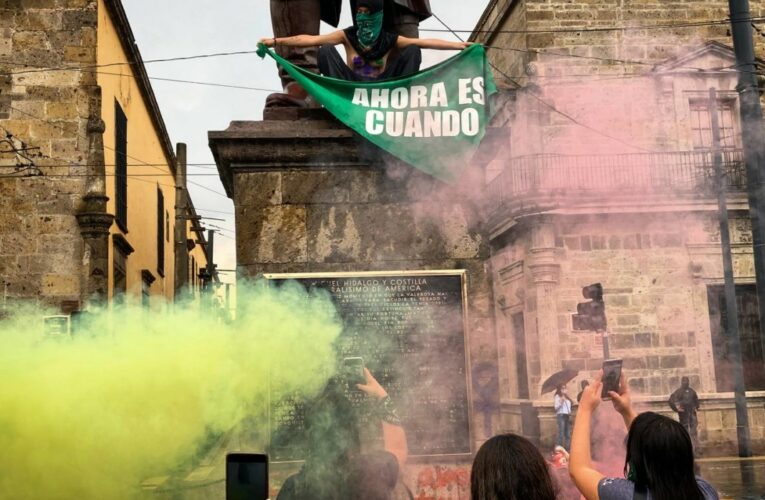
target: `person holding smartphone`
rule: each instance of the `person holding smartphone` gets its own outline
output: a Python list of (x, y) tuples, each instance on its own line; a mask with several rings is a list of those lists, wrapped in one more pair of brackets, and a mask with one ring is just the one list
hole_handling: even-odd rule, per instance
[(570, 450), (571, 440), (571, 417), (573, 402), (566, 392), (565, 384), (557, 386), (554, 396), (554, 407), (556, 414), (556, 418), (558, 429), (558, 435), (556, 445), (562, 447), (566, 450)]
[(278, 495), (276, 500), (342, 500), (354, 498), (363, 498), (384, 500), (410, 497), (400, 478), (400, 471), (408, 459), (407, 439), (399, 417), (387, 392), (367, 369), (363, 368), (364, 382), (354, 384), (356, 388), (366, 394), (373, 409), (372, 417), (380, 419), (384, 449), (377, 451), (362, 450), (358, 411), (346, 397), (347, 381), (337, 377), (330, 381), (321, 395), (306, 410), (306, 434), (308, 455), (300, 472), (287, 478)]
[(712, 486), (702, 479), (695, 477), (693, 449), (689, 435), (681, 425), (673, 419), (651, 412), (637, 414), (632, 405), (630, 392), (624, 374), (620, 375), (618, 391), (607, 391), (613, 406), (621, 416), (628, 430), (627, 451), (624, 468), (625, 478), (609, 478), (593, 467), (590, 449), (592, 415), (600, 403), (603, 385), (601, 373), (594, 382), (584, 390), (580, 403), (578, 417), (574, 426), (569, 466), (570, 476), (581, 493), (587, 500), (623, 500), (644, 499), (659, 500), (718, 500), (718, 495)]

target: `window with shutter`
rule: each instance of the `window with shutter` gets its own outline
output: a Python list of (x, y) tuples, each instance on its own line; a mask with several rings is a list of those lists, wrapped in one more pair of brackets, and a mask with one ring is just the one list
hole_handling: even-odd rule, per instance
[(162, 191), (158, 187), (157, 192), (157, 269), (160, 276), (164, 276), (165, 246), (165, 216), (164, 197)]
[(115, 219), (119, 227), (125, 232), (127, 232), (127, 118), (118, 102), (115, 99), (115, 200), (116, 208)]

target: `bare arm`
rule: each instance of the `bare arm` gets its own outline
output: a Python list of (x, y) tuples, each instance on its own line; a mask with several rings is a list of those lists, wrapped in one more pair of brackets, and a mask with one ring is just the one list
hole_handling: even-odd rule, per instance
[(402, 426), (393, 424), (383, 421), (382, 423), (383, 439), (384, 449), (394, 455), (399, 463), (399, 467), (403, 467), (407, 461), (408, 455), (408, 447), (406, 435)]
[(441, 50), (462, 50), (473, 44), (472, 42), (461, 42), (449, 41), (438, 39), (430, 39), (410, 38), (399, 36), (397, 42), (397, 47), (400, 49), (413, 45), (421, 48)]
[[(408, 447), (406, 435), (402, 426), (382, 421), (382, 425), (384, 449), (394, 455), (399, 463), (399, 467), (403, 467), (407, 461), (408, 455)], [(366, 380), (366, 384), (357, 384), (357, 387), (371, 397), (379, 401), (385, 400), (388, 396), (387, 391), (378, 383), (369, 370), (365, 368), (364, 371)]]
[(303, 34), (289, 37), (269, 38), (263, 38), (259, 41), (268, 47), (279, 45), (294, 47), (310, 47), (323, 45), (327, 44), (332, 45), (337, 45), (345, 43), (345, 36), (343, 31), (339, 30), (332, 33), (324, 35), (307, 35)]
[(573, 481), (586, 500), (599, 500), (598, 485), (604, 475), (593, 468), (590, 448), (591, 434), (591, 420), (592, 414), (599, 404), (602, 384), (599, 376), (593, 383), (584, 389), (572, 435), (571, 448), (569, 463), (569, 472)]

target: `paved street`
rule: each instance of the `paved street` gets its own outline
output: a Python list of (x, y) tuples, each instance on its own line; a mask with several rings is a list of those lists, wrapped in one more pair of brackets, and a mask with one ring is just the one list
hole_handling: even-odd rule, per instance
[(718, 489), (721, 499), (756, 499), (765, 498), (765, 457), (757, 457), (750, 459), (740, 459), (733, 457), (726, 458), (700, 459), (701, 475)]

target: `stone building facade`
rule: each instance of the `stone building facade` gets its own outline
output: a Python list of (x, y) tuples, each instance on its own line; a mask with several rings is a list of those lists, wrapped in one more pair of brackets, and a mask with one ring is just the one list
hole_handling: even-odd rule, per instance
[[(209, 132), (210, 143), (226, 192), (234, 201), (236, 214), (237, 262), (240, 279), (252, 279), (267, 274), (292, 273), (354, 273), (374, 271), (466, 270), (467, 312), (466, 336), (471, 366), (496, 360), (491, 288), (486, 266), (489, 253), (487, 241), (481, 233), (479, 207), (460, 190), (445, 190), (441, 182), (406, 165), (398, 164), (364, 142), (322, 110), (293, 110), (266, 111), (266, 119), (258, 122), (233, 122), (227, 130)], [(433, 459), (407, 467), (412, 487), (425, 478), (450, 471), (448, 488), (464, 491), (465, 466), (470, 458), (446, 457), (446, 461)], [(472, 416), (473, 448), (487, 438), (483, 425), (485, 413), (477, 410)], [(498, 423), (496, 409), (488, 418)], [(426, 483), (417, 490), (426, 491)]]
[[(722, 263), (711, 155), (710, 88), (714, 88), (724, 162), (731, 184), (728, 197), (752, 439), (759, 450), (765, 445), (765, 361), (756, 310), (753, 264), (736, 86), (735, 59), (729, 43), (727, 2), (544, 2), (528, 1), (491, 2), (472, 37), (495, 48), (488, 50), (511, 96), (496, 124), (510, 130), (494, 161), (486, 168), (488, 225), (499, 354), (502, 428), (537, 435), (545, 446), (554, 443), (555, 424), (550, 395), (539, 395), (541, 381), (566, 366), (580, 371), (576, 381), (593, 378), (603, 359), (602, 341), (595, 333), (575, 331), (572, 319), (584, 285), (603, 283), (612, 357), (623, 358), (626, 374), (643, 407), (670, 413), (666, 400), (685, 374), (702, 397), (699, 434), (706, 452), (735, 453), (736, 439), (728, 340), (724, 337), (725, 313), (721, 311)], [(676, 9), (684, 9), (683, 28), (661, 27), (677, 21)], [(762, 5), (753, 1), (753, 16), (761, 15)], [(643, 26), (639, 29), (603, 29), (615, 26)], [(765, 44), (757, 43), (758, 54), (763, 54)]]
[[(445, 186), (404, 165), (392, 164), (326, 115), (316, 111), (267, 110), (261, 122), (233, 122), (227, 130), (208, 134), (221, 178), (236, 208), (237, 260), (241, 277), (255, 277), (270, 273), (291, 273), (450, 269), (467, 269), (470, 360), (496, 363), (499, 382), (499, 418), (493, 419), (492, 432), (516, 431), (551, 449), (556, 435), (551, 394), (539, 394), (543, 379), (566, 367), (580, 371), (576, 382), (596, 375), (604, 359), (601, 337), (573, 328), (572, 319), (584, 285), (603, 283), (612, 357), (621, 357), (640, 407), (668, 413), (667, 397), (685, 374), (702, 397), (700, 436), (705, 453), (735, 453), (735, 417), (721, 301), (722, 266), (712, 168), (709, 88), (717, 89), (714, 102), (721, 120), (723, 162), (733, 184), (728, 195), (742, 335), (748, 350), (746, 362), (751, 431), (756, 451), (765, 448), (765, 399), (761, 335), (752, 303), (754, 278), (737, 107), (736, 76), (725, 23), (726, 2), (672, 2), (491, 0), (472, 38), (488, 45), (498, 83), (503, 87), (500, 111), (466, 178), (456, 187)], [(466, 491), (469, 460), (457, 459), (451, 462), (412, 463), (406, 469), (416, 495), (438, 497)], [(652, 29), (592, 31), (573, 29), (668, 23), (673, 9), (685, 9), (688, 25), (700, 19), (708, 24), (689, 31), (670, 30), (659, 40)], [(475, 448), (488, 436), (474, 431)]]
[[(153, 297), (171, 301), (187, 280), (185, 259), (180, 260), (184, 272), (175, 277), (176, 257), (187, 255), (201, 238), (188, 237), (187, 220), (196, 216), (191, 205), (181, 207), (176, 224), (176, 193), (185, 193), (185, 180), (177, 182), (177, 161), (121, 3), (112, 0), (36, 1), (11, 0), (0, 3), (0, 128), (4, 140), (0, 152), (0, 280), (5, 303), (30, 300), (66, 312), (82, 310), (92, 298), (110, 298), (123, 292), (137, 301), (151, 303)], [(97, 71), (92, 68), (111, 63), (111, 71)], [(177, 223), (183, 231), (173, 230)]]
[[(646, 68), (646, 63), (658, 63), (707, 41), (730, 42), (729, 6), (726, 0), (606, 0), (602, 1), (572, 0), (491, 0), (475, 28), (473, 40), (499, 48), (490, 53), (490, 59), (500, 70), (522, 81), (531, 76), (579, 75), (593, 71), (599, 75), (616, 75)], [(765, 14), (765, 3), (759, 0), (750, 0), (751, 16), (757, 19)], [(758, 35), (756, 52), (759, 57), (765, 56), (765, 46)]]

